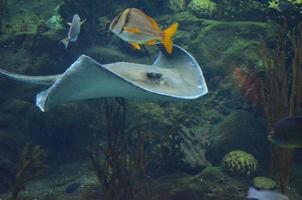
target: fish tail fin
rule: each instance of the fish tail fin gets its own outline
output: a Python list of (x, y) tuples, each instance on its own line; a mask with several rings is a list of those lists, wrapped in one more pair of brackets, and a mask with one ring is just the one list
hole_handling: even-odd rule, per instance
[(178, 28), (179, 24), (180, 23), (176, 22), (171, 25), (166, 29), (162, 32), (162, 41), (165, 48), (168, 53), (171, 54), (173, 49), (173, 45), (172, 38), (175, 34)]
[(62, 42), (64, 45), (66, 50), (69, 44), (69, 39), (67, 38), (64, 39), (59, 42)]

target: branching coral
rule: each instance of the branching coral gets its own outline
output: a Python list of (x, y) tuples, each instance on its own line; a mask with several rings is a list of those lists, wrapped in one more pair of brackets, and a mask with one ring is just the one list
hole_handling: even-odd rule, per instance
[[(265, 70), (265, 80), (263, 90), (263, 96), (264, 108), (268, 124), (268, 130), (270, 130), (273, 124), (284, 117), (297, 115), (302, 97), (302, 52), (302, 22), (293, 30), (288, 30), (285, 22), (284, 26), (278, 26), (278, 37), (275, 49), (269, 49), (265, 47), (262, 48), (263, 62)], [(280, 183), (282, 191), (286, 194), (289, 180), (289, 168), (292, 152), (292, 150), (275, 148), (274, 152), (279, 172)]]
[(92, 148), (89, 150), (92, 163), (102, 187), (102, 189), (107, 199), (118, 200), (124, 199), (125, 200), (130, 200), (134, 199), (136, 187), (143, 174), (145, 165), (144, 148), (144, 135), (140, 132), (139, 127), (135, 128), (137, 131), (131, 129), (131, 133), (136, 133), (136, 135), (130, 135), (130, 132), (125, 130), (126, 110), (125, 101), (122, 99), (117, 99), (117, 102), (106, 99), (103, 105), (103, 109), (105, 110), (105, 116), (107, 127), (107, 135), (105, 143)]
[(31, 149), (29, 145), (26, 145), (21, 156), (20, 161), (20, 167), (17, 172), (15, 179), (15, 183), (12, 189), (12, 194), (11, 198), (14, 200), (18, 198), (17, 197), (20, 191), (24, 186), (26, 183), (40, 175), (41, 175), (44, 170), (48, 168), (47, 166), (43, 164), (43, 159), (46, 155), (45, 151), (39, 146), (35, 146)]

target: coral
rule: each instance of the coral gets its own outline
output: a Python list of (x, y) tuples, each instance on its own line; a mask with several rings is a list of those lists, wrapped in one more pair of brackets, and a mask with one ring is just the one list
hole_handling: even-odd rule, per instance
[(92, 165), (101, 184), (104, 194), (108, 200), (129, 200), (133, 199), (137, 191), (135, 189), (144, 175), (145, 168), (144, 137), (141, 133), (138, 126), (138, 131), (133, 131), (137, 135), (130, 135), (132, 132), (126, 132), (125, 126), (126, 120), (126, 107), (124, 99), (116, 99), (116, 102), (109, 99), (105, 99), (103, 107), (105, 111), (105, 115), (107, 127), (107, 137), (103, 145), (98, 145), (89, 150)]
[[(299, 115), (300, 111), (299, 110), (302, 97), (301, 91), (302, 85), (302, 61), (301, 57), (302, 51), (302, 23), (300, 22), (298, 26), (293, 28), (289, 27), (287, 23), (280, 25), (276, 25), (278, 30), (276, 45), (271, 49), (264, 45), (261, 50), (263, 66), (265, 70), (265, 75), (266, 79), (262, 88), (263, 94), (263, 99), (267, 125), (268, 130), (270, 130), (273, 124), (286, 116), (292, 116)], [(271, 152), (275, 154), (270, 157), (276, 160), (272, 160), (279, 171), (279, 179), (282, 193), (286, 193), (288, 190), (289, 178), (289, 174), (291, 159), (293, 153), (291, 149), (285, 149), (274, 147)]]
[(229, 173), (233, 175), (244, 176), (248, 176), (254, 173), (257, 169), (258, 162), (254, 156), (250, 154), (240, 150), (237, 150), (233, 151), (224, 156), (224, 157), (221, 164), (224, 170)]
[(270, 190), (274, 190), (277, 186), (276, 182), (273, 180), (269, 178), (263, 177), (255, 177), (252, 182), (254, 187), (259, 189)]
[(58, 12), (59, 8), (59, 6), (57, 7), (56, 8), (53, 15), (52, 16), (47, 22), (47, 23), (49, 27), (49, 28), (54, 29), (63, 29), (63, 20), (61, 16)]
[(12, 199), (17, 199), (18, 194), (25, 185), (28, 182), (34, 178), (40, 175), (47, 168), (49, 168), (47, 166), (43, 164), (43, 159), (46, 155), (46, 154), (43, 149), (39, 146), (34, 146), (32, 150), (29, 146), (30, 145), (26, 145), (20, 159), (20, 167), (17, 172), (16, 175), (15, 179), (15, 183), (12, 189)]
[(186, 5), (186, 0), (169, 0), (168, 6), (170, 10), (174, 12), (183, 11), (186, 9), (187, 3)]
[(188, 7), (193, 13), (199, 17), (201, 17), (212, 16), (216, 10), (217, 8), (215, 3), (209, 0), (193, 0), (189, 3)]
[(219, 9), (219, 14), (221, 19), (224, 20), (251, 20), (256, 21), (263, 20), (265, 16), (266, 6), (266, 5), (261, 3), (261, 2), (254, 0), (224, 0), (218, 5)]

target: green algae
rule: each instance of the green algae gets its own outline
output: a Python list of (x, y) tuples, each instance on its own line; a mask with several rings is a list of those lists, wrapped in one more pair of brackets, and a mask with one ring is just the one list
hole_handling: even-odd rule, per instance
[(273, 180), (269, 178), (265, 177), (255, 177), (254, 179), (253, 177), (252, 183), (253, 181), (253, 185), (255, 188), (267, 190), (272, 190), (276, 189), (277, 185), (277, 183)]

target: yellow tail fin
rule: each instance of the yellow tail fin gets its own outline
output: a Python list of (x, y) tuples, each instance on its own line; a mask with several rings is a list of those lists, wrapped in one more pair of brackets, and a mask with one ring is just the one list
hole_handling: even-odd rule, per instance
[(179, 24), (179, 23), (175, 22), (177, 23), (174, 23), (168, 27), (168, 28), (163, 31), (162, 36), (162, 41), (165, 48), (168, 53), (171, 54), (173, 49), (173, 45), (172, 38), (175, 34), (178, 28)]

